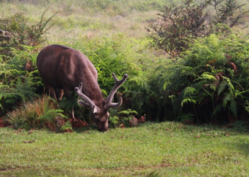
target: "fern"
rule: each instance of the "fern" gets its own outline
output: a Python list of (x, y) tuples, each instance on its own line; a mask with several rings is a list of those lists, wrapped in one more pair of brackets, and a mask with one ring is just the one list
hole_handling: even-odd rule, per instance
[(193, 93), (196, 92), (196, 89), (192, 87), (186, 87), (183, 92), (184, 92), (184, 97), (187, 96), (195, 94)]
[(115, 128), (119, 122), (119, 117), (117, 116), (110, 116), (109, 120), (112, 126), (113, 125)]
[(228, 92), (228, 93), (225, 94), (223, 100), (223, 107), (226, 107), (227, 103), (232, 101), (234, 98), (232, 94)]
[(220, 105), (216, 105), (212, 112), (211, 118), (212, 117), (216, 115), (216, 114), (222, 110), (222, 104), (218, 104)]
[[(51, 130), (55, 130), (54, 128), (60, 125), (57, 125), (57, 121), (59, 117), (62, 118), (68, 118), (63, 114), (63, 110), (57, 109), (55, 108), (57, 107), (55, 102), (50, 97), (46, 96), (42, 97), (44, 98), (39, 98), (31, 101), (23, 102), (20, 107), (19, 107), (8, 113), (6, 117), (7, 117), (6, 120), (17, 129), (20, 128), (30, 129), (33, 128), (40, 128), (47, 127), (51, 129)], [(48, 126), (51, 125), (50, 127)]]
[(245, 111), (248, 113), (249, 113), (249, 101), (247, 100), (246, 99), (244, 106)]
[(189, 98), (184, 98), (186, 99), (182, 100), (181, 105), (182, 106), (186, 103), (191, 103), (196, 104), (196, 100)]
[(232, 100), (230, 104), (230, 108), (231, 112), (235, 115), (236, 118), (238, 115), (238, 105), (236, 101), (234, 100)]
[(117, 114), (122, 115), (126, 115), (124, 116), (133, 115), (137, 115), (138, 114), (137, 111), (129, 109), (121, 111)]
[(61, 125), (60, 131), (63, 132), (66, 130), (71, 130), (72, 132), (73, 129), (71, 124), (70, 121), (65, 122), (62, 126)]
[(194, 114), (190, 113), (186, 113), (188, 114), (183, 114), (179, 116), (178, 117), (178, 118), (181, 122), (192, 121), (194, 120)]
[(217, 81), (217, 79), (212, 75), (206, 72), (201, 75), (201, 76), (194, 80), (194, 81), (201, 80), (206, 80), (213, 81)]
[(227, 85), (227, 83), (224, 79), (219, 85), (218, 90), (218, 95), (220, 95), (225, 89)]
[(56, 116), (57, 117), (59, 116), (63, 118), (67, 118), (66, 116), (62, 114), (64, 111), (59, 109), (52, 109), (50, 110), (49, 110), (45, 112), (43, 112), (45, 113), (41, 115), (37, 118), (41, 120), (41, 121), (48, 122), (53, 122)]
[(17, 100), (19, 99), (24, 101), (29, 100), (35, 97), (36, 95), (34, 92), (34, 90), (33, 83), (27, 78), (23, 76), (20, 76), (21, 80), (18, 81), (16, 85), (16, 87), (12, 87), (9, 85), (4, 85), (0, 84), (0, 99), (5, 98), (6, 102), (9, 103), (13, 103)]
[(230, 78), (223, 76), (222, 75), (223, 78), (227, 83), (228, 88), (231, 94), (235, 93), (234, 92), (234, 87), (230, 80)]

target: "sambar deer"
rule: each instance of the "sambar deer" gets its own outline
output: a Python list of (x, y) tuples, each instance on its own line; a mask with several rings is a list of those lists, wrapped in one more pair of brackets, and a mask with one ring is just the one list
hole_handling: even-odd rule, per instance
[(122, 104), (122, 97), (120, 97), (118, 103), (112, 103), (114, 96), (118, 89), (126, 80), (128, 76), (126, 73), (123, 78), (124, 79), (118, 80), (114, 73), (113, 74), (115, 84), (109, 95), (106, 100), (104, 99), (100, 88), (98, 84), (98, 74), (96, 69), (90, 60), (81, 52), (65, 46), (59, 45), (49, 45), (42, 49), (39, 54), (37, 58), (37, 66), (41, 77), (46, 87), (48, 87), (52, 93), (53, 98), (57, 98), (55, 94), (55, 90), (63, 91), (67, 99), (71, 99), (71, 93), (73, 90), (84, 100), (78, 100), (79, 104), (84, 107), (88, 107), (91, 108), (91, 112), (97, 126), (98, 130), (102, 131), (106, 131), (108, 128), (109, 109), (117, 107)]

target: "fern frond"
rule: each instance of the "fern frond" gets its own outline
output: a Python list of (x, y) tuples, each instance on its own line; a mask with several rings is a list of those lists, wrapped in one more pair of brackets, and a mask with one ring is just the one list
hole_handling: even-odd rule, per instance
[(213, 117), (214, 116), (219, 112), (221, 111), (222, 107), (222, 105), (220, 104), (216, 106), (213, 111), (211, 116)]
[(245, 96), (241, 95), (247, 92), (249, 92), (249, 89), (246, 90), (241, 92), (238, 91), (240, 90), (235, 90), (235, 94), (234, 95), (236, 99), (238, 96), (239, 96), (243, 98)]
[(225, 81), (226, 79), (227, 85), (231, 94), (233, 94), (234, 88), (233, 84), (231, 83), (230, 78), (223, 76), (222, 76)]
[(187, 103), (191, 103), (196, 104), (196, 100), (189, 98), (185, 98), (181, 103), (182, 108), (184, 104)]
[(201, 76), (194, 80), (194, 81), (201, 80), (206, 80), (213, 81), (217, 81), (217, 79), (212, 75), (206, 72), (201, 75)]
[(195, 88), (188, 86), (190, 87), (186, 87), (183, 92), (184, 92), (184, 98), (187, 94), (187, 97), (189, 95), (193, 95), (196, 90)]
[(218, 95), (222, 94), (220, 93), (224, 91), (227, 85), (227, 82), (224, 80), (219, 84), (218, 89)]
[(182, 122), (188, 121), (192, 121), (195, 119), (193, 118), (195, 115), (191, 113), (186, 113), (188, 114), (183, 114), (179, 116), (178, 115), (178, 119)]
[(247, 100), (246, 99), (244, 106), (245, 112), (246, 110), (248, 114), (249, 112), (249, 101)]
[(129, 82), (133, 83), (132, 82), (137, 83), (135, 84), (141, 87), (146, 89), (147, 91), (148, 89), (148, 84), (146, 80), (142, 77), (138, 76), (136, 76), (131, 78), (130, 78), (128, 82)]
[(230, 105), (230, 109), (233, 114), (237, 117), (238, 109), (238, 105), (236, 101), (234, 100), (232, 100)]
[(60, 116), (63, 118), (69, 118), (61, 113), (65, 112), (64, 111), (60, 109), (51, 109), (49, 110), (43, 114), (38, 117), (38, 119), (42, 120), (43, 121), (51, 121), (51, 122), (55, 120), (55, 117)]
[(126, 116), (136, 114), (134, 115), (138, 115), (137, 111), (129, 109), (121, 111), (117, 114), (122, 114)]
[(216, 91), (217, 86), (215, 84), (211, 84), (209, 85), (210, 89), (213, 89), (211, 90)]
[(36, 97), (35, 90), (33, 86), (33, 84), (29, 79), (24, 76), (22, 76), (18, 77), (23, 79), (19, 81), (18, 81), (15, 87), (14, 87), (10, 85), (6, 85), (0, 84), (0, 100), (3, 96), (4, 97), (7, 103), (13, 103), (19, 98), (21, 98), (21, 100), (26, 101), (31, 99), (35, 97)]
[(227, 103), (233, 100), (234, 99), (232, 94), (229, 92), (228, 94), (227, 92), (223, 99), (223, 107), (226, 107)]

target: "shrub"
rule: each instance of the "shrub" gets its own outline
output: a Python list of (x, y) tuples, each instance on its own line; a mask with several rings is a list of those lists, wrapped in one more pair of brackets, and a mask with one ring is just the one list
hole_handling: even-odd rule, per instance
[[(149, 66), (150, 60), (148, 57), (150, 55), (144, 56), (147, 54), (139, 55), (135, 52), (141, 50), (148, 44), (148, 40), (140, 41), (130, 40), (126, 40), (126, 36), (121, 34), (119, 35), (107, 38), (108, 37), (99, 39), (96, 35), (90, 38), (86, 37), (84, 39), (85, 42), (74, 43), (72, 47), (81, 51), (91, 60), (98, 72), (98, 82), (102, 91), (105, 96), (107, 96), (113, 87), (114, 83), (112, 73), (115, 73), (118, 78), (121, 79), (126, 72), (128, 75), (128, 79), (117, 92), (121, 93), (139, 89), (138, 85), (146, 83), (147, 70), (149, 70)], [(133, 87), (137, 87), (136, 89)]]
[(53, 24), (52, 23), (49, 27), (48, 25), (51, 20), (56, 14), (53, 15), (47, 19), (44, 16), (46, 12), (45, 10), (40, 18), (40, 21), (36, 24), (32, 25), (28, 23), (28, 19), (22, 14), (17, 13), (12, 16), (2, 19), (0, 19), (0, 30), (5, 32), (9, 34), (4, 36), (10, 36), (9, 38), (5, 38), (5, 40), (0, 41), (0, 45), (1, 49), (0, 50), (5, 59), (5, 60), (12, 56), (13, 56), (12, 49), (13, 47), (17, 50), (24, 50), (26, 49), (22, 47), (24, 46), (36, 46), (40, 44), (46, 40), (44, 36), (44, 34), (50, 29)]
[[(8, 110), (12, 110), (12, 107), (16, 104), (22, 101), (27, 101), (35, 97), (43, 85), (37, 71), (36, 64), (37, 47), (34, 47), (42, 43), (45, 39), (44, 34), (51, 26), (47, 26), (55, 14), (47, 19), (44, 16), (46, 11), (45, 10), (38, 23), (34, 25), (30, 24), (23, 14), (16, 14), (8, 18), (0, 19), (0, 53), (1, 51), (0, 60), (0, 103), (0, 115), (4, 115)], [(1, 38), (2, 35), (5, 38)]]
[(63, 129), (64, 121), (63, 119), (67, 118), (67, 117), (63, 115), (63, 111), (59, 109), (57, 109), (56, 102), (47, 96), (43, 96), (42, 98), (39, 98), (33, 101), (25, 102), (23, 102), (21, 106), (18, 108), (7, 114), (6, 119), (14, 128), (19, 129), (24, 129), (28, 130), (33, 129), (48, 128), (54, 131), (57, 130)]
[[(242, 8), (245, 4), (239, 5), (236, 0), (222, 0), (218, 1), (214, 0), (207, 0), (202, 3), (198, 4), (194, 4), (192, 0), (187, 0), (184, 4), (176, 7), (172, 7), (166, 6), (162, 12), (158, 14), (159, 18), (157, 21), (152, 23), (148, 29), (153, 40), (156, 46), (157, 47), (164, 50), (173, 58), (179, 56), (181, 52), (182, 52), (189, 47), (189, 44), (193, 43), (195, 38), (208, 36), (213, 33), (220, 33), (224, 34), (226, 33), (230, 34), (230, 28), (231, 28), (239, 24), (239, 21), (247, 11), (243, 11)], [(207, 9), (210, 9), (210, 6), (213, 7), (214, 15), (207, 13)]]
[(109, 121), (111, 125), (111, 126), (116, 127), (124, 126), (126, 127), (130, 126), (130, 123), (133, 118), (133, 116), (138, 115), (137, 111), (129, 109), (121, 111), (119, 111), (119, 112), (115, 110), (111, 111), (111, 115), (109, 119)]
[(32, 63), (35, 63), (36, 59), (36, 55), (33, 51), (33, 47), (23, 46), (27, 51), (24, 51), (12, 49), (14, 56), (9, 59), (5, 61), (0, 57), (1, 64), (0, 65), (0, 105), (5, 108), (1, 111), (0, 109), (0, 115), (5, 114), (7, 110), (11, 110), (14, 105), (23, 101), (27, 101), (37, 96), (38, 89), (42, 89), (43, 84), (40, 77), (38, 76), (38, 72), (36, 66)]
[[(156, 76), (158, 79), (159, 91), (165, 100), (165, 104), (170, 104), (174, 111), (170, 114), (175, 115), (175, 117), (186, 118), (183, 114), (187, 114), (196, 121), (205, 122), (213, 121), (222, 122), (231, 122), (238, 119), (246, 119), (247, 115), (247, 102), (249, 87), (247, 79), (249, 77), (248, 73), (249, 65), (248, 61), (249, 53), (249, 43), (235, 35), (224, 38), (213, 34), (208, 37), (198, 39), (190, 48), (190, 49), (183, 53), (182, 57), (175, 61), (169, 66), (161, 66), (157, 69)], [(167, 112), (172, 112), (168, 107), (163, 107), (169, 111)]]

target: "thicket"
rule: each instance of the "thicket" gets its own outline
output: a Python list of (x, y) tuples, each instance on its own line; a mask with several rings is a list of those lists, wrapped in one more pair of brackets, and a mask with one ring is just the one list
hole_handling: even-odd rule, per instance
[(191, 0), (186, 0), (183, 5), (177, 6), (166, 6), (158, 15), (158, 19), (156, 22), (152, 22), (147, 30), (150, 32), (150, 35), (153, 40), (156, 47), (162, 49), (166, 52), (173, 58), (178, 56), (192, 44), (196, 38), (209, 36), (209, 35), (214, 33), (217, 34), (231, 33), (232, 28), (240, 25), (240, 28), (245, 27), (245, 25), (243, 25), (241, 20), (248, 11), (246, 11), (242, 8), (246, 5), (244, 4), (240, 4), (235, 0), (206, 0), (201, 3), (195, 3)]
[(41, 92), (43, 85), (41, 80), (38, 75), (38, 71), (36, 65), (37, 48), (41, 43), (45, 41), (44, 35), (51, 26), (48, 24), (53, 16), (46, 18), (44, 17), (46, 10), (40, 18), (39, 22), (33, 25), (29, 23), (27, 18), (22, 14), (15, 14), (9, 17), (0, 19), (1, 38), (0, 43), (0, 53), (1, 51), (0, 60), (1, 61), (0, 68), (0, 117), (13, 109), (13, 106), (17, 106), (21, 102), (30, 100), (37, 96), (37, 94)]
[[(249, 75), (248, 70), (249, 65), (248, 61), (249, 53), (249, 43), (245, 40), (240, 38), (234, 34), (227, 37), (219, 36), (213, 34), (208, 37), (198, 39), (191, 45), (190, 49), (184, 52), (180, 58), (164, 65), (160, 65), (154, 72), (151, 82), (152, 86), (157, 85), (155, 92), (161, 97), (160, 106), (161, 110), (166, 110), (159, 112), (161, 120), (169, 120), (171, 119), (184, 121), (189, 120), (202, 123), (215, 121), (217, 123), (223, 123), (232, 122), (236, 120), (248, 120), (248, 98), (249, 94), (248, 81)], [(150, 104), (155, 104), (158, 102), (155, 101)]]
[(140, 85), (146, 84), (146, 80), (149, 70), (154, 70), (150, 66), (155, 62), (151, 61), (150, 55), (143, 54), (139, 54), (138, 52), (149, 45), (150, 40), (143, 40), (142, 42), (139, 40), (127, 40), (127, 36), (120, 34), (112, 37), (104, 38), (99, 38), (98, 36), (94, 36), (90, 38), (86, 37), (83, 38), (84, 43), (80, 42), (74, 43), (71, 47), (80, 51), (81, 51), (91, 60), (98, 72), (98, 82), (101, 87), (103, 93), (106, 97), (108, 95), (114, 84), (112, 73), (115, 73), (118, 78), (122, 78), (125, 73), (127, 73), (129, 78), (122, 86), (118, 91), (119, 92), (124, 93), (139, 89), (140, 88), (133, 88), (137, 86), (136, 82)]
[[(240, 36), (241, 34), (234, 35), (233, 28), (241, 25), (241, 19), (246, 12), (242, 10), (243, 5), (239, 5), (235, 0), (221, 1), (210, 0), (199, 4), (195, 4), (191, 1), (186, 1), (184, 5), (170, 8), (167, 5), (160, 15), (160, 19), (148, 29), (155, 45), (164, 50), (174, 59), (170, 60), (165, 59), (156, 64), (159, 66), (149, 75), (147, 86), (140, 88), (140, 93), (135, 96), (139, 101), (135, 103), (133, 109), (138, 109), (147, 114), (147, 119), (159, 121), (172, 120), (188, 121), (200, 123), (208, 122), (223, 123), (232, 122), (236, 120), (245, 120), (248, 115), (248, 87), (247, 83), (248, 75), (248, 42)], [(215, 10), (213, 17), (205, 11), (208, 6), (214, 6)], [(140, 103), (139, 107), (136, 103)]]

